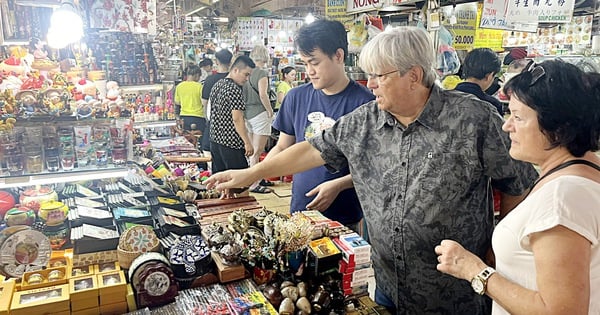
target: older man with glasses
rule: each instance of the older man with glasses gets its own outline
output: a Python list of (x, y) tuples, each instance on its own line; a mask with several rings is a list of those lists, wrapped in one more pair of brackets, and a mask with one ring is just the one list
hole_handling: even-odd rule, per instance
[(422, 28), (402, 27), (380, 33), (365, 45), (361, 53), (360, 67), (369, 74), (368, 86), (377, 98), (342, 118), (330, 128), (305, 142), (298, 143), (266, 162), (249, 169), (218, 174), (207, 180), (208, 186), (223, 190), (246, 185), (259, 178), (279, 175), (324, 165), (334, 170), (349, 166), (368, 227), (376, 279), (376, 302), (391, 309), (397, 314), (490, 314), (491, 300), (474, 293), (469, 284), (436, 272), (437, 258), (432, 249), (444, 238), (456, 239), (483, 259), (489, 250), (493, 224), (491, 187), (499, 188), (503, 195), (503, 215), (521, 201), (528, 188), (535, 180), (537, 173), (531, 165), (513, 160), (509, 155), (510, 138), (501, 130), (503, 121), (494, 108), (471, 96), (456, 92), (443, 90), (435, 85), (435, 54), (430, 36)]

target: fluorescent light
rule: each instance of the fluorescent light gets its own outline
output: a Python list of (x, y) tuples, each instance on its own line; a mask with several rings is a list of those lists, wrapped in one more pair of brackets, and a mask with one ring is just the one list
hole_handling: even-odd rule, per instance
[(105, 169), (100, 169), (72, 172), (58, 172), (35, 175), (13, 176), (15, 177), (0, 178), (0, 189), (6, 188), (26, 186), (45, 185), (49, 184), (71, 182), (100, 179), (113, 178), (121, 178), (126, 176), (129, 172), (127, 168), (109, 168)]
[(63, 48), (72, 43), (79, 41), (83, 36), (83, 21), (73, 1), (74, 0), (62, 0), (59, 8), (55, 9), (51, 17), (50, 26), (48, 32), (48, 45), (53, 48)]
[(208, 7), (204, 6), (200, 6), (202, 7), (199, 7), (185, 14), (187, 16), (191, 15), (200, 11)]

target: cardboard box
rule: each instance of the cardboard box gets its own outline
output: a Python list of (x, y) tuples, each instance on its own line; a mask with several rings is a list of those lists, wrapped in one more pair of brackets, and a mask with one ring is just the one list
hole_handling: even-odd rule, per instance
[(67, 268), (65, 265), (60, 267), (50, 268), (42, 270), (35, 271), (31, 271), (23, 273), (21, 283), (21, 290), (27, 290), (50, 286), (60, 285), (68, 283), (67, 274)]
[(64, 285), (53, 286), (15, 292), (11, 304), (10, 315), (21, 315), (44, 314), (48, 313), (48, 310), (57, 313), (67, 310), (67, 315), (70, 310), (69, 291), (68, 284), (62, 284)]
[(310, 242), (307, 253), (307, 271), (312, 275), (316, 276), (327, 273), (332, 269), (336, 270), (340, 260), (342, 259), (342, 254), (330, 238), (324, 237)]
[(94, 270), (96, 274), (109, 273), (110, 273), (121, 270), (120, 266), (118, 261), (114, 261), (112, 262), (107, 262), (96, 264), (94, 266)]
[(99, 274), (96, 275), (99, 288), (99, 295), (102, 300), (102, 296), (107, 295), (116, 294), (120, 294), (124, 300), (127, 290), (126, 286), (127, 286), (125, 278), (123, 271), (114, 271), (116, 272)]
[(9, 279), (8, 281), (4, 281), (0, 283), (0, 315), (8, 315), (16, 284), (15, 279)]
[(73, 310), (71, 311), (71, 315), (96, 315), (100, 314), (100, 308), (97, 306), (91, 308), (79, 310)]
[(358, 260), (362, 257), (366, 258), (366, 256), (370, 258), (371, 246), (361, 236), (356, 233), (352, 233), (350, 234), (340, 235), (339, 239), (347, 245), (352, 251), (355, 255), (355, 259)]
[(100, 306), (124, 302), (127, 302), (126, 292), (125, 294), (119, 293), (113, 293), (109, 294), (99, 295), (99, 304)]
[(69, 280), (69, 286), (71, 306), (71, 310), (76, 311), (98, 307), (99, 304), (98, 299), (99, 291), (97, 279), (95, 275), (82, 276), (84, 277), (73, 278)]
[(220, 255), (215, 252), (211, 252), (212, 257), (217, 267), (217, 274), (220, 282), (223, 283), (246, 278), (246, 271), (243, 265), (230, 266), (224, 264)]
[(117, 303), (104, 305), (100, 305), (99, 310), (100, 308), (100, 310), (99, 314), (106, 315), (118, 314), (122, 314), (127, 313), (127, 302), (121, 302)]

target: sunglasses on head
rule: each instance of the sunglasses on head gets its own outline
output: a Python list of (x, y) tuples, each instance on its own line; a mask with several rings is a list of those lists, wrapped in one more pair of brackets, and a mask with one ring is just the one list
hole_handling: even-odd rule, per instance
[(541, 66), (540, 65), (536, 65), (534, 61), (530, 61), (527, 66), (523, 69), (522, 73), (529, 72), (531, 75), (531, 80), (529, 84), (530, 87), (536, 84), (546, 73), (545, 74), (545, 69)]

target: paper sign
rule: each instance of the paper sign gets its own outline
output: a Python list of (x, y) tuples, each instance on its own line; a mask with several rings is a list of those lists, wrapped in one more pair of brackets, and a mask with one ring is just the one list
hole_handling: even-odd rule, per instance
[(452, 6), (448, 6), (442, 7), (443, 14), (447, 17), (444, 22), (444, 27), (451, 32), (454, 38), (452, 46), (457, 50), (471, 50), (473, 47), (474, 40), (477, 23), (477, 3), (466, 3), (457, 5), (454, 9), (454, 15), (456, 18), (456, 24), (450, 25), (449, 22), (449, 18), (452, 14)]
[(548, 23), (566, 23), (570, 22), (573, 15), (575, 0), (508, 0), (508, 5), (506, 17), (506, 20), (510, 22), (527, 22), (529, 23), (533, 21)]
[(522, 31), (527, 32), (536, 32), (537, 28), (537, 22), (531, 24), (531, 20), (526, 23), (520, 22), (513, 22), (507, 21), (506, 16), (509, 4), (510, 1), (521, 1), (523, 0), (508, 0), (504, 1), (500, 0), (484, 0), (483, 7), (479, 24), (480, 28)]
[[(502, 46), (503, 32), (502, 30), (477, 28), (476, 30), (474, 43), (473, 48), (489, 48), (495, 51), (502, 51), (504, 50)], [(480, 20), (482, 16), (482, 11), (483, 5), (480, 3), (478, 3), (478, 16), (477, 25), (480, 25)]]
[(326, 0), (325, 14), (327, 18), (332, 20), (336, 20), (342, 23), (347, 28), (351, 27), (354, 17), (350, 14), (346, 14), (347, 5), (347, 1), (353, 1), (351, 0)]

